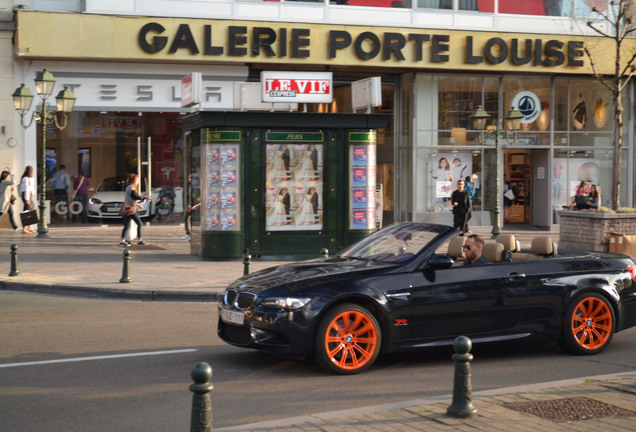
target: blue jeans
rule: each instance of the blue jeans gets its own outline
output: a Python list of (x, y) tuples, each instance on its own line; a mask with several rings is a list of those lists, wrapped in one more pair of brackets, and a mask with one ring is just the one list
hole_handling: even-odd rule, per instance
[(137, 225), (137, 239), (141, 240), (142, 236), (142, 223), (137, 213), (134, 214), (129, 216), (124, 217), (123, 220), (124, 227), (123, 228), (121, 238), (124, 239), (125, 237), (126, 231), (128, 228), (131, 220), (134, 220)]

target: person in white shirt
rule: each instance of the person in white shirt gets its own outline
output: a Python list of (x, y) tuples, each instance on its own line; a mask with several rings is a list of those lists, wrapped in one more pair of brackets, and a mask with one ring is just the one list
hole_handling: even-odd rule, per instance
[[(19, 189), (24, 205), (24, 210), (33, 210), (36, 208), (35, 203), (36, 195), (37, 197), (35, 174), (32, 166), (26, 166), (21, 181)], [(32, 233), (36, 231), (30, 226), (23, 227), (23, 233)]]

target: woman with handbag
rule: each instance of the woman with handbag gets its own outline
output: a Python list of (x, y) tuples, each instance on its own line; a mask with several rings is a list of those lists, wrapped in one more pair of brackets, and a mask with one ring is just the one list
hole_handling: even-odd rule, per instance
[(126, 187), (123, 205), (120, 214), (122, 216), (124, 225), (121, 236), (120, 246), (129, 246), (130, 244), (126, 239), (126, 232), (132, 219), (137, 225), (137, 237), (139, 246), (145, 246), (149, 243), (143, 241), (142, 236), (142, 223), (137, 213), (137, 208), (144, 209), (143, 205), (138, 202), (144, 198), (138, 194), (139, 182), (139, 178), (137, 174), (132, 173), (128, 175), (127, 180), (128, 186)]
[[(24, 204), (24, 210), (35, 210), (35, 205), (34, 201), (37, 193), (36, 188), (35, 173), (32, 166), (26, 166), (22, 176), (19, 190)], [(33, 233), (36, 231), (30, 227), (32, 225), (23, 226), (23, 233)]]
[(19, 230), (18, 226), (14, 223), (12, 206), (16, 198), (13, 196), (14, 182), (14, 176), (12, 171), (2, 171), (0, 178), (0, 218), (3, 214), (8, 212), (10, 222), (14, 230)]

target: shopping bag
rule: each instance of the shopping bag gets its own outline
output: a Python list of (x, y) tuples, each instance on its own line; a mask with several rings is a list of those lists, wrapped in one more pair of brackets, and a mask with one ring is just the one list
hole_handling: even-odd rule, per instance
[(20, 218), (21, 222), (24, 227), (38, 223), (38, 216), (36, 210), (27, 210), (20, 213)]

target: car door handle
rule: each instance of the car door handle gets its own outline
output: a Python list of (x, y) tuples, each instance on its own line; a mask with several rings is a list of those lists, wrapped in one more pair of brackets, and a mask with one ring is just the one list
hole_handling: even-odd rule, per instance
[(511, 273), (506, 277), (511, 280), (522, 279), (526, 277), (526, 274), (520, 273)]

